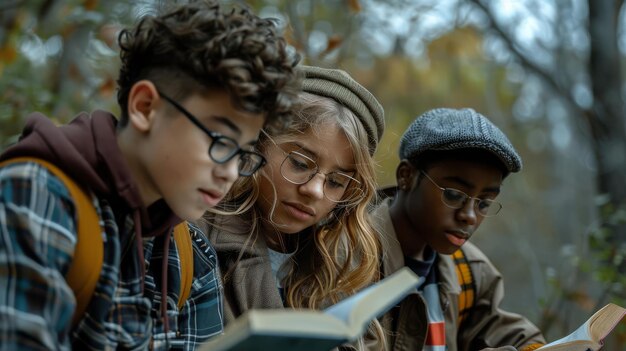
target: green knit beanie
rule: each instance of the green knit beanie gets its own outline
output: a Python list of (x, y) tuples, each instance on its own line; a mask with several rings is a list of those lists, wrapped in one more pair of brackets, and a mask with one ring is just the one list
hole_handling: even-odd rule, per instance
[(297, 69), (304, 75), (303, 86), (303, 91), (317, 95), (333, 99), (352, 111), (362, 123), (368, 135), (370, 155), (373, 155), (382, 136), (384, 129), (384, 111), (381, 105), (371, 93), (342, 70), (300, 65)]

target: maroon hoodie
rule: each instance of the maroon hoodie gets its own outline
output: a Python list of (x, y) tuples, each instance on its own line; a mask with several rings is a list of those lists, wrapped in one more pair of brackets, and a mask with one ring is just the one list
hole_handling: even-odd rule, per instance
[[(142, 204), (141, 196), (117, 143), (116, 130), (117, 121), (113, 115), (104, 111), (95, 111), (90, 115), (82, 112), (67, 125), (57, 126), (49, 119), (40, 113), (30, 115), (19, 142), (8, 149), (0, 156), (0, 161), (12, 158), (28, 156), (43, 159), (57, 166), (82, 187), (88, 189), (101, 199), (106, 199), (111, 205), (119, 228), (123, 228), (126, 217), (133, 214), (137, 259), (125, 257), (140, 266), (142, 281), (145, 277), (145, 269), (142, 237), (159, 236), (170, 233), (173, 227), (182, 221), (171, 210), (162, 198), (147, 208)], [(167, 283), (167, 256), (170, 241), (164, 237), (164, 257), (162, 262), (161, 281)], [(166, 335), (168, 326), (166, 308), (167, 304), (161, 304), (161, 314), (164, 321)], [(118, 230), (119, 243), (128, 243), (132, 238)], [(166, 296), (167, 287), (165, 283), (161, 287), (162, 296)]]
[(93, 192), (97, 197), (106, 199), (111, 203), (119, 225), (130, 212), (140, 216), (141, 230), (137, 233), (140, 237), (164, 235), (175, 225), (181, 221), (161, 199), (146, 209), (142, 202), (138, 188), (134, 181), (124, 158), (117, 144), (116, 129), (117, 121), (113, 115), (104, 111), (95, 111), (90, 115), (82, 112), (67, 125), (57, 126), (41, 113), (34, 113), (28, 117), (27, 122), (19, 142), (6, 150), (0, 157), (0, 161), (17, 157), (29, 156), (46, 160), (57, 166), (81, 186)]

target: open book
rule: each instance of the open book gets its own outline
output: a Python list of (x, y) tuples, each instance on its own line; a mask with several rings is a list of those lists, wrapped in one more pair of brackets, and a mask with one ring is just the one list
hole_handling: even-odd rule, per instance
[(356, 340), (365, 333), (370, 322), (374, 319), (381, 316), (417, 287), (421, 280), (409, 269), (405, 267), (395, 273), (369, 287), (322, 311), (302, 309), (253, 310), (246, 312), (225, 329), (225, 333), (207, 342), (200, 350), (205, 351), (271, 350), (326, 351), (345, 343)]
[(537, 349), (536, 351), (598, 351), (603, 345), (603, 341), (606, 337), (622, 319), (626, 314), (626, 308), (610, 303), (594, 314), (574, 332), (567, 336)]

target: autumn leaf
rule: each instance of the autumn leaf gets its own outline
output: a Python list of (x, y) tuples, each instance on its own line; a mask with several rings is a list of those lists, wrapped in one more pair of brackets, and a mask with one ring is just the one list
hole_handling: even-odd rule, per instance
[(91, 11), (95, 10), (97, 6), (99, 1), (97, 0), (86, 0), (83, 5), (85, 9)]
[(101, 96), (112, 96), (115, 91), (116, 85), (116, 83), (114, 79), (110, 78), (103, 82), (98, 89)]
[(118, 25), (114, 24), (104, 24), (98, 31), (98, 38), (104, 42), (108, 47), (114, 50), (118, 50), (117, 43), (118, 35), (122, 28)]
[(0, 62), (2, 62), (8, 64), (12, 63), (17, 57), (17, 51), (14, 46), (9, 44), (1, 48), (0, 49)]
[(295, 48), (300, 51), (303, 50), (303, 45), (294, 37), (292, 28), (288, 27), (284, 34), (284, 39), (285, 37), (286, 42)]
[(359, 0), (347, 0), (348, 6), (353, 12), (360, 12), (362, 8), (361, 7)]
[(77, 64), (78, 63), (70, 62), (68, 65), (67, 76), (75, 80), (79, 80), (82, 76), (80, 69)]
[(328, 54), (339, 47), (343, 42), (343, 38), (340, 36), (335, 34), (329, 37), (328, 40), (326, 49), (319, 55), (323, 56)]

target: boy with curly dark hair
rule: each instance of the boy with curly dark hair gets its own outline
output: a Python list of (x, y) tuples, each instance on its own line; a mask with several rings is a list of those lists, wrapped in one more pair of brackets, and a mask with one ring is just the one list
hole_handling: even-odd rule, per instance
[[(122, 63), (119, 79), (118, 101), (122, 112), (119, 121), (110, 113), (98, 110), (80, 114), (66, 126), (55, 126), (47, 117), (36, 113), (29, 117), (20, 141), (0, 156), (0, 246), (0, 342), (3, 349), (19, 350), (116, 349), (166, 349), (172, 347), (190, 349), (223, 329), (221, 288), (214, 250), (203, 234), (191, 225), (183, 228), (193, 246), (193, 279), (187, 300), (177, 301), (183, 289), (182, 252), (172, 234), (172, 228), (184, 220), (195, 220), (221, 200), (239, 176), (250, 176), (262, 166), (265, 159), (253, 150), (261, 128), (267, 123), (279, 123), (287, 114), (298, 90), (294, 68), (298, 58), (289, 52), (273, 21), (259, 18), (246, 9), (223, 10), (216, 2), (196, 2), (175, 7), (160, 15), (144, 17), (133, 29), (122, 31), (119, 37)], [(77, 246), (84, 207), (73, 194), (72, 180), (86, 196), (101, 230), (93, 231), (102, 243), (100, 274), (83, 313), (77, 312), (78, 294), (66, 277), (75, 257), (91, 247)]]

